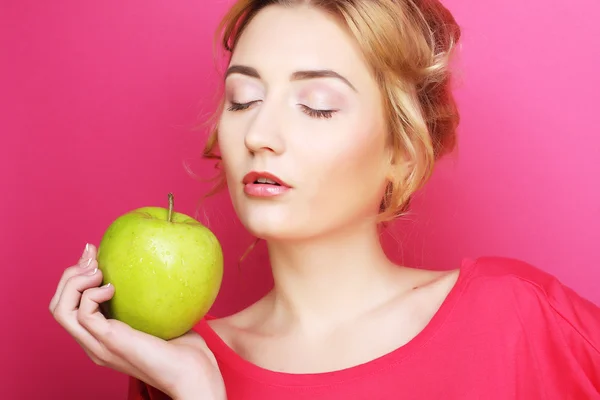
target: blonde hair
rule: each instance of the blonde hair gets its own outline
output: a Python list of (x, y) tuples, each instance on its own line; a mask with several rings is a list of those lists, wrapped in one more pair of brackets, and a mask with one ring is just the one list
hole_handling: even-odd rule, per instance
[[(286, 6), (307, 5), (320, 9), (339, 18), (356, 40), (372, 70), (382, 93), (390, 144), (394, 150), (393, 165), (398, 165), (398, 173), (389, 181), (380, 206), (379, 221), (385, 222), (392, 220), (406, 212), (412, 195), (423, 186), (432, 174), (435, 162), (443, 155), (453, 150), (456, 142), (456, 131), (459, 121), (459, 115), (456, 104), (451, 92), (451, 75), (449, 66), (452, 53), (460, 37), (460, 29), (450, 12), (437, 0), (238, 0), (229, 10), (220, 23), (217, 33), (222, 49), (232, 54), (243, 31), (262, 8), (275, 4)], [(221, 166), (220, 156), (216, 153), (218, 125), (214, 125), (203, 153), (203, 157), (217, 160), (217, 169)], [(226, 185), (222, 170), (218, 177), (218, 183), (211, 194)], [(215, 115), (220, 115), (223, 109), (223, 99)], [(412, 165), (408, 174), (406, 170), (406, 159)]]

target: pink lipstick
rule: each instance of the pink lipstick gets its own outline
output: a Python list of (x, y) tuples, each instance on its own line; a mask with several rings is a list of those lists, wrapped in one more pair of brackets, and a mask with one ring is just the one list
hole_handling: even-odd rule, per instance
[(244, 187), (244, 191), (247, 195), (255, 197), (272, 197), (282, 195), (291, 189), (291, 186), (273, 174), (266, 172), (262, 172), (252, 171), (245, 176), (243, 180)]

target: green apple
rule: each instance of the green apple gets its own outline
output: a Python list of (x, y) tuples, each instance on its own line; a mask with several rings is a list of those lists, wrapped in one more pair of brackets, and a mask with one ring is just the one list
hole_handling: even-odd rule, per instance
[(221, 245), (213, 233), (205, 226), (193, 218), (173, 210), (173, 195), (169, 193), (169, 208), (153, 207), (143, 207), (129, 212), (119, 217), (108, 227), (101, 240), (97, 254), (98, 266), (103, 274), (103, 283), (111, 283), (115, 289), (114, 297), (102, 306), (108, 316), (126, 323), (133, 328), (166, 340), (180, 336), (188, 331), (203, 318), (212, 306), (220, 289), (223, 275), (223, 257)]

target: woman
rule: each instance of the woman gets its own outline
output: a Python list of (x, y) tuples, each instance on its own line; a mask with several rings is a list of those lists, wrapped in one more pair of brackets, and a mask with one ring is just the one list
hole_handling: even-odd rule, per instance
[(234, 208), (246, 228), (258, 238), (266, 239), (275, 282), (273, 290), (249, 308), (226, 318), (208, 318), (185, 336), (166, 342), (134, 330), (117, 321), (104, 319), (97, 306), (113, 296), (113, 286), (98, 287), (102, 279), (97, 267), (95, 246), (88, 245), (77, 266), (66, 269), (50, 306), (55, 317), (95, 362), (132, 376), (129, 399), (342, 399), (510, 399), (600, 399), (600, 309), (539, 269), (515, 260), (496, 258), (466, 259), (458, 269), (442, 272), (396, 266), (385, 256), (379, 241), (379, 226), (403, 214), (413, 193), (429, 178), (435, 160), (453, 148), (458, 115), (450, 90), (449, 60), (461, 32), (449, 12), (435, 0), (379, 0), (281, 1), (240, 0), (232, 8), (222, 24), (223, 45), (231, 54), (217, 127), (205, 151), (206, 158), (219, 157)]

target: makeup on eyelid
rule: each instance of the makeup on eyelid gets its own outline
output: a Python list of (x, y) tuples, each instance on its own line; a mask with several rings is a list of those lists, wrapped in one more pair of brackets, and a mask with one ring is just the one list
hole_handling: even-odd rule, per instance
[[(345, 99), (342, 94), (322, 84), (313, 83), (304, 87), (298, 92), (296, 97), (292, 103), (299, 103), (311, 108), (322, 110), (338, 109), (345, 105)], [(259, 100), (264, 100), (264, 92), (260, 86), (254, 83), (243, 80), (236, 80), (232, 79), (232, 82), (228, 83), (226, 87), (226, 94), (229, 101), (242, 104)]]
[(228, 99), (241, 103), (256, 100), (264, 96), (264, 87), (255, 81), (242, 76), (236, 76), (234, 75), (227, 78), (225, 85), (225, 93)]
[(345, 100), (344, 96), (335, 90), (331, 89), (325, 85), (319, 84), (311, 84), (300, 91), (298, 95), (299, 102), (314, 109), (339, 109), (345, 105)]
[(245, 103), (263, 99), (264, 93), (253, 85), (236, 85), (240, 88), (228, 88), (226, 92), (227, 99), (232, 102), (239, 103)]

